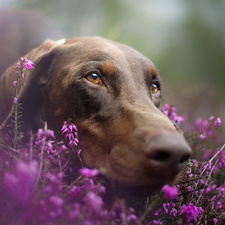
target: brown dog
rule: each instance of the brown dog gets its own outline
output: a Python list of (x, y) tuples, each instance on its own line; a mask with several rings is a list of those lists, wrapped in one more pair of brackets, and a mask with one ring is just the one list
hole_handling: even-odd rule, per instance
[[(148, 195), (159, 189), (165, 184), (173, 184), (176, 178), (191, 154), (191, 150), (184, 139), (175, 129), (167, 117), (160, 112), (159, 107), (162, 95), (162, 86), (160, 78), (152, 62), (138, 52), (128, 46), (97, 37), (84, 37), (67, 40), (62, 44), (49, 40), (45, 41), (42, 45), (28, 53), (25, 57), (33, 61), (35, 65), (35, 70), (26, 72), (23, 86), (20, 91), (18, 101), (22, 103), (23, 109), (23, 129), (25, 133), (30, 129), (36, 130), (43, 125), (43, 121), (47, 121), (49, 128), (54, 130), (57, 137), (61, 138), (60, 132), (63, 122), (68, 118), (72, 118), (72, 122), (78, 126), (81, 156), (85, 167), (101, 169), (106, 177), (119, 189), (129, 190), (137, 195)], [(0, 77), (0, 107), (5, 117), (0, 129), (3, 129), (8, 122), (13, 102), (14, 90), (12, 84), (15, 79), (14, 64)]]
[[(181, 170), (186, 160), (190, 157), (191, 151), (184, 139), (174, 128), (168, 118), (162, 114), (158, 108), (160, 103), (161, 95), (161, 81), (152, 62), (136, 51), (127, 46), (97, 37), (86, 37), (67, 40), (64, 44), (59, 45), (55, 42), (49, 40), (25, 56), (36, 64), (36, 69), (25, 74), (25, 83), (21, 90), (19, 100), (23, 106), (24, 130), (31, 129), (35, 130), (43, 125), (42, 121), (48, 120), (49, 128), (53, 129), (58, 137), (63, 123), (67, 118), (72, 118), (72, 122), (78, 126), (82, 159), (85, 166), (91, 168), (105, 168), (107, 177), (115, 182), (124, 186), (137, 187), (143, 192), (151, 193), (160, 188), (166, 183), (172, 184), (177, 175)], [(6, 117), (10, 114), (10, 110), (12, 106), (12, 98), (14, 91), (12, 84), (15, 78), (13, 64), (3, 75), (0, 80), (0, 105)]]

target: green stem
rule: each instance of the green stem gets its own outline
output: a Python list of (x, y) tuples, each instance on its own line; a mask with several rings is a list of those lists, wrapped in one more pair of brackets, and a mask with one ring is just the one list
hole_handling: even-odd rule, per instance
[(44, 150), (46, 139), (47, 124), (47, 122), (45, 122), (44, 131), (44, 141), (42, 146), (41, 153), (40, 166), (38, 175), (35, 186), (37, 187), (41, 174), (43, 164), (43, 160)]
[(31, 130), (30, 144), (30, 161), (32, 159), (33, 147), (33, 134)]

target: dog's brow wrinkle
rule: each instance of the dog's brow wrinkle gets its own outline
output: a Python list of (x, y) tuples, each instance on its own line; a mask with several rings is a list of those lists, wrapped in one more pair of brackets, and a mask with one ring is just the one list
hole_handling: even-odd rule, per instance
[(152, 65), (148, 67), (150, 74), (155, 77), (157, 74), (156, 68)]
[(113, 64), (111, 62), (107, 61), (106, 61), (102, 63), (102, 68), (103, 72), (109, 75), (115, 74), (114, 73), (114, 69), (115, 71)]

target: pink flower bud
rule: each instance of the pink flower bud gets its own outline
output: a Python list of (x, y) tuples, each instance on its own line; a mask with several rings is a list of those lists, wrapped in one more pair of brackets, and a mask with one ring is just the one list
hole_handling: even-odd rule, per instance
[(17, 81), (13, 81), (13, 87), (15, 87), (17, 83)]
[(214, 127), (217, 128), (221, 125), (221, 119), (219, 117), (215, 120), (214, 124)]
[(171, 199), (175, 198), (176, 195), (177, 197), (178, 191), (176, 187), (172, 187), (168, 185), (164, 185), (162, 189), (160, 190), (163, 191), (165, 194), (165, 198), (167, 198)]

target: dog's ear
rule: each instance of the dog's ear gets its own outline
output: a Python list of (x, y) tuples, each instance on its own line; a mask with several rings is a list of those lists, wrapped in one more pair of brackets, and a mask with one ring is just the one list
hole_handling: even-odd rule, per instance
[[(25, 57), (33, 62), (35, 66), (35, 69), (31, 71), (26, 71), (25, 76), (24, 84), (21, 88), (18, 100), (19, 103), (21, 103), (22, 111), (23, 116), (22, 117), (23, 122), (21, 127), (21, 131), (25, 132), (31, 129), (36, 131), (40, 127), (44, 126), (45, 117), (46, 95), (45, 97), (44, 86), (48, 81), (50, 77), (51, 73), (51, 67), (57, 54), (57, 50), (55, 48), (59, 43), (47, 39), (47, 41), (37, 48), (33, 50), (28, 54)], [(1, 126), (5, 128), (11, 123), (11, 114), (14, 113), (12, 109), (10, 113), (7, 117)]]

